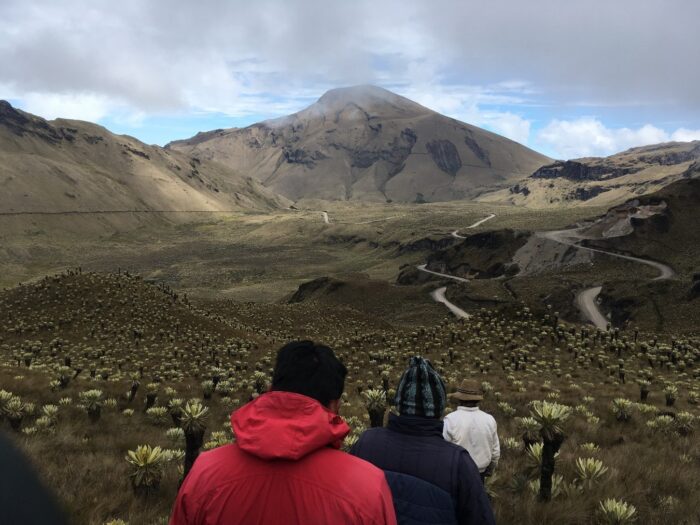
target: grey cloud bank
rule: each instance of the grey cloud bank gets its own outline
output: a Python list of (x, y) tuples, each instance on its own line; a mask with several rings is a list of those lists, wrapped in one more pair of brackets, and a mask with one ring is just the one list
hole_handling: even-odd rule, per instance
[(373, 82), (407, 95), (432, 108), (532, 143), (539, 137), (530, 130), (541, 115), (531, 107), (542, 104), (557, 108), (633, 105), (644, 120), (635, 126), (661, 125), (648, 119), (678, 122), (677, 128), (700, 129), (700, 70), (695, 63), (700, 53), (700, 2), (690, 0), (660, 1), (571, 2), (555, 0), (482, 2), (441, 0), (428, 2), (257, 1), (134, 1), (109, 2), (4, 0), (0, 7), (0, 97), (19, 99), (29, 111), (39, 109), (48, 114), (97, 119), (116, 114), (134, 117), (181, 112), (209, 111), (235, 115), (256, 114), (273, 116), (297, 109), (330, 87)]

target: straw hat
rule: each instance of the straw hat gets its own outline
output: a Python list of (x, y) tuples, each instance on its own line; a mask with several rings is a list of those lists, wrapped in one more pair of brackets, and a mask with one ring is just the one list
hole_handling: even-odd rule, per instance
[(482, 388), (478, 381), (471, 379), (464, 379), (461, 383), (456, 392), (452, 393), (448, 395), (449, 398), (464, 401), (479, 401), (483, 399)]

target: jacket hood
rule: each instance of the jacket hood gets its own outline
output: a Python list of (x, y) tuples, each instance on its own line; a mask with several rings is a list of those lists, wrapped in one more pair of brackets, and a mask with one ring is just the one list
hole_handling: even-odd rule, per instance
[(231, 422), (238, 446), (244, 451), (259, 458), (268, 460), (277, 459), (298, 460), (314, 451), (327, 446), (340, 448), (343, 439), (350, 432), (350, 428), (340, 416), (327, 409), (316, 400), (300, 394), (280, 391), (273, 391), (264, 394), (232, 413)]

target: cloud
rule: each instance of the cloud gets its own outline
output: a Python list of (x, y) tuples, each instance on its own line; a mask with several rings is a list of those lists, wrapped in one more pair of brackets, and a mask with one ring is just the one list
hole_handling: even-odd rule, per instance
[(338, 2), (323, 0), (258, 0), (254, 2), (214, 0), (121, 0), (117, 2), (91, 2), (87, 0), (3, 0), (0, 4), (0, 65), (0, 98), (12, 95), (26, 108), (46, 108), (50, 117), (61, 107), (69, 118), (105, 114), (138, 121), (150, 116), (208, 112), (239, 117), (249, 115), (272, 117), (299, 110), (331, 87), (369, 82), (393, 89), (432, 108), (521, 140), (530, 136), (531, 106), (546, 104), (560, 114), (585, 100), (610, 109), (631, 104), (654, 117), (643, 121), (673, 121), (692, 131), (700, 121), (700, 70), (687, 58), (700, 54), (700, 34), (695, 25), (700, 16), (700, 1), (676, 0), (672, 8), (663, 0), (592, 0), (585, 2), (550, 0), (479, 2), (472, 0), (398, 0)]
[(432, 76), (433, 82), (396, 88), (396, 92), (431, 109), (476, 126), (483, 127), (511, 139), (526, 144), (529, 140), (532, 121), (516, 113), (497, 109), (500, 105), (513, 105), (525, 100), (526, 95), (532, 92), (532, 86), (527, 81), (511, 80), (488, 86), (443, 86), (435, 82)]
[(24, 95), (23, 100), (23, 105), (26, 111), (39, 115), (47, 119), (53, 119), (62, 117), (95, 122), (99, 121), (115, 109), (115, 104), (106, 97), (94, 94), (61, 94), (32, 92)]
[(553, 151), (556, 157), (564, 159), (591, 156), (605, 156), (634, 147), (672, 141), (686, 141), (700, 139), (700, 130), (679, 129), (671, 133), (650, 124), (634, 129), (624, 127), (620, 128), (607, 128), (598, 118), (588, 117), (584, 117), (568, 121), (555, 119), (537, 132), (535, 140), (536, 144), (548, 150)]
[(24, 91), (47, 92), (87, 91), (124, 98), (139, 109), (157, 111), (187, 105), (186, 93), (198, 92), (203, 99), (213, 82), (224, 82), (232, 96), (257, 90), (281, 93), (314, 83), (338, 85), (378, 81), (386, 75), (410, 83), (420, 83), (423, 70), (453, 77), (448, 81), (462, 85), (508, 83), (512, 77), (534, 82), (556, 96), (565, 98), (584, 93), (594, 98), (631, 99), (697, 105), (700, 101), (700, 71), (679, 58), (699, 51), (700, 38), (694, 23), (700, 16), (700, 3), (690, 0), (677, 0), (672, 10), (662, 0), (648, 0), (641, 5), (634, 0), (576, 2), (511, 0), (491, 4), (459, 0), (427, 2), (372, 1), (330, 2), (320, 0), (278, 1), (222, 1), (124, 0), (115, 4), (68, 0), (57, 3), (50, 0), (4, 0), (0, 9), (0, 81), (11, 81)]
[(531, 121), (520, 116), (509, 112), (485, 112), (479, 124), (494, 132), (520, 143), (527, 145), (529, 143), (531, 127)]
[(680, 141), (684, 142), (689, 141), (700, 140), (700, 129), (691, 130), (693, 129), (680, 128), (674, 132), (671, 137), (671, 140), (676, 141)]

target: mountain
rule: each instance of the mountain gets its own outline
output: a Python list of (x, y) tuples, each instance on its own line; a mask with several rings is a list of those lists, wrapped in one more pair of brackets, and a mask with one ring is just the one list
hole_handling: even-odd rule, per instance
[(330, 90), (308, 108), (286, 117), (259, 123), (240, 129), (217, 130), (199, 134), (189, 139), (170, 143), (166, 148), (218, 162), (260, 180), (265, 186), (291, 199), (313, 198), (347, 200), (422, 202), (472, 198), (485, 191), (511, 186), (552, 160), (511, 140), (439, 114), (403, 97), (375, 86), (357, 86)]
[(481, 196), (479, 200), (483, 202), (497, 202), (536, 207), (583, 205), (607, 206), (622, 202), (633, 197), (654, 192), (684, 177), (693, 162), (700, 160), (700, 141), (687, 142), (673, 142), (635, 148), (604, 158), (586, 158), (555, 162), (539, 168), (529, 177), (508, 188)]
[(268, 209), (288, 205), (287, 201), (274, 194), (253, 179), (239, 176), (226, 167), (181, 152), (146, 145), (131, 137), (113, 134), (103, 127), (86, 122), (60, 119), (48, 121), (16, 109), (6, 101), (0, 101), (0, 214), (33, 212), (38, 213), (113, 211), (216, 211), (250, 209)]

